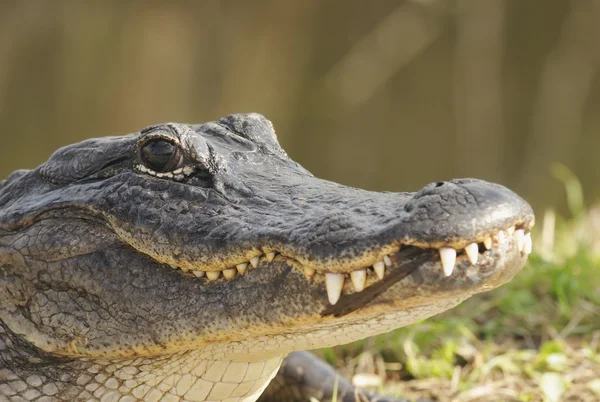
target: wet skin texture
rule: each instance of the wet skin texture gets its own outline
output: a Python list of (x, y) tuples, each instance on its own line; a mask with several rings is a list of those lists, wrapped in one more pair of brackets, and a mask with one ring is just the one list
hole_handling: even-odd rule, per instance
[[(295, 351), (344, 343), (396, 328), (448, 309), (472, 295), (502, 285), (519, 271), (526, 259), (510, 236), (487, 251), (480, 242), (512, 226), (528, 232), (535, 220), (528, 203), (504, 187), (471, 178), (429, 184), (416, 193), (370, 192), (319, 179), (290, 159), (280, 147), (270, 122), (260, 115), (234, 115), (203, 125), (168, 124), (154, 126), (126, 136), (92, 139), (62, 148), (37, 169), (16, 171), (0, 184), (0, 399), (3, 393), (2, 383), (43, 372), (59, 390), (48, 398), (77, 400), (77, 371), (84, 372), (95, 360), (109, 363), (194, 354), (196, 361), (253, 362), (276, 358)], [(366, 289), (358, 293), (346, 279), (339, 302), (329, 304), (324, 278), (326, 273), (345, 274), (374, 265), (386, 255), (390, 260), (383, 280), (367, 269)], [(315, 386), (310, 378), (289, 377), (290, 367), (313, 364), (301, 355), (291, 355), (274, 383), (293, 383), (296, 396), (277, 397), (275, 388), (264, 393), (273, 400), (306, 400), (311, 394), (327, 399), (326, 385)], [(437, 249), (443, 246), (461, 250), (470, 243), (480, 243), (479, 263), (472, 265), (460, 251), (452, 276), (443, 276)], [(255, 257), (255, 265), (227, 280), (223, 275)], [(215, 281), (206, 276), (223, 270)], [(347, 395), (356, 392), (348, 383)]]

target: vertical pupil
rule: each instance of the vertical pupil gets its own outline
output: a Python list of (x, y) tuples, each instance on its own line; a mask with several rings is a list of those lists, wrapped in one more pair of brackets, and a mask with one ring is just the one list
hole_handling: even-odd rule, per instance
[(151, 169), (157, 172), (164, 172), (170, 170), (173, 166), (174, 158), (177, 152), (175, 145), (168, 141), (160, 140), (151, 141), (142, 148), (142, 159)]
[(152, 154), (156, 156), (161, 157), (169, 158), (173, 153), (173, 145), (170, 143), (166, 141), (158, 141), (151, 144), (152, 151), (151, 149)]

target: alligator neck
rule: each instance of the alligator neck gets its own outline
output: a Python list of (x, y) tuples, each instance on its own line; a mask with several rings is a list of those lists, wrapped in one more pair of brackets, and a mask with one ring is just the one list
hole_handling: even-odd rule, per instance
[(0, 330), (0, 396), (14, 398), (19, 396), (27, 400), (45, 396), (51, 400), (122, 401), (207, 401), (211, 400), (244, 401), (255, 401), (276, 373), (284, 356), (277, 356), (268, 360), (251, 362), (207, 359), (200, 351), (188, 351), (163, 356), (122, 360), (78, 359), (48, 359), (42, 355), (35, 355), (34, 350), (24, 356), (21, 347), (19, 355), (11, 354), (13, 343), (10, 335)]

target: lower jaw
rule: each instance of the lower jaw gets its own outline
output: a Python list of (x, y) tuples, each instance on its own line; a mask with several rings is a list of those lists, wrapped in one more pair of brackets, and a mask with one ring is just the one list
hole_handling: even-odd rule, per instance
[[(226, 348), (234, 359), (248, 359), (252, 360), (266, 356), (275, 356), (301, 350), (309, 350), (345, 344), (384, 333), (409, 325), (451, 309), (471, 295), (465, 295), (462, 297), (441, 301), (431, 304), (411, 307), (400, 310), (389, 310), (389, 306), (381, 304), (371, 306), (362, 311), (348, 315), (341, 319), (331, 317), (323, 318), (308, 327), (303, 327), (294, 323), (282, 324), (288, 329), (282, 329), (276, 334), (253, 336), (252, 339), (241, 340), (228, 344)], [(255, 353), (248, 352), (255, 345), (261, 345), (261, 350)]]

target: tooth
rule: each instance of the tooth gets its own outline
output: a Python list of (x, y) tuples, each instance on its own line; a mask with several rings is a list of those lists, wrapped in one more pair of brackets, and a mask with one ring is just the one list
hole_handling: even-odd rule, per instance
[(391, 267), (392, 266), (392, 262), (389, 256), (388, 255), (384, 255), (383, 258), (383, 260), (385, 264), (387, 267)]
[(491, 237), (487, 237), (487, 238), (483, 240), (483, 243), (486, 249), (488, 250), (492, 248), (492, 241)]
[(257, 267), (260, 259), (261, 258), (257, 256), (250, 259), (250, 264), (255, 268)]
[(365, 288), (366, 276), (366, 269), (360, 269), (358, 270), (352, 271), (350, 274), (351, 280), (356, 292), (360, 292)]
[(207, 278), (212, 281), (212, 280), (216, 280), (220, 277), (221, 271), (207, 271), (206, 274)]
[(206, 273), (203, 271), (195, 270), (193, 271), (192, 271), (195, 276), (199, 278), (204, 276)]
[(385, 272), (385, 266), (384, 261), (377, 261), (374, 265), (373, 263), (373, 267), (379, 279), (383, 279)]
[(306, 279), (311, 280), (316, 272), (314, 268), (308, 267), (304, 267), (304, 277), (305, 275)]
[(275, 252), (270, 252), (266, 254), (266, 258), (267, 262), (272, 262), (275, 256)]
[(524, 231), (523, 229), (519, 229), (514, 232), (514, 238), (516, 242), (517, 246), (517, 248), (519, 251), (523, 251), (525, 239), (524, 241)]
[(242, 274), (246, 271), (248, 264), (249, 263), (243, 263), (236, 265), (236, 268), (239, 273)]
[(444, 274), (448, 277), (452, 274), (455, 265), (456, 257), (456, 250), (452, 248), (448, 248), (444, 247), (439, 249), (440, 256)]
[(232, 279), (235, 275), (237, 271), (233, 268), (229, 268), (231, 269), (226, 269), (221, 272), (223, 272), (223, 276), (227, 279)]
[(512, 235), (514, 233), (515, 229), (515, 227), (513, 226), (511, 227), (509, 227), (506, 231), (508, 235)]
[(178, 269), (179, 267), (178, 266), (169, 264), (170, 267), (174, 269)]
[(503, 243), (505, 240), (505, 235), (504, 231), (500, 230), (497, 234), (498, 241), (499, 243)]
[(334, 306), (340, 298), (342, 289), (344, 284), (344, 275), (336, 273), (326, 273), (325, 278), (326, 288), (329, 302)]
[(532, 251), (532, 242), (531, 235), (530, 233), (526, 233), (524, 237), (524, 250), (525, 254), (529, 255)]
[(477, 264), (479, 249), (477, 244), (475, 243), (471, 243), (465, 247), (465, 251), (469, 260), (473, 266)]

